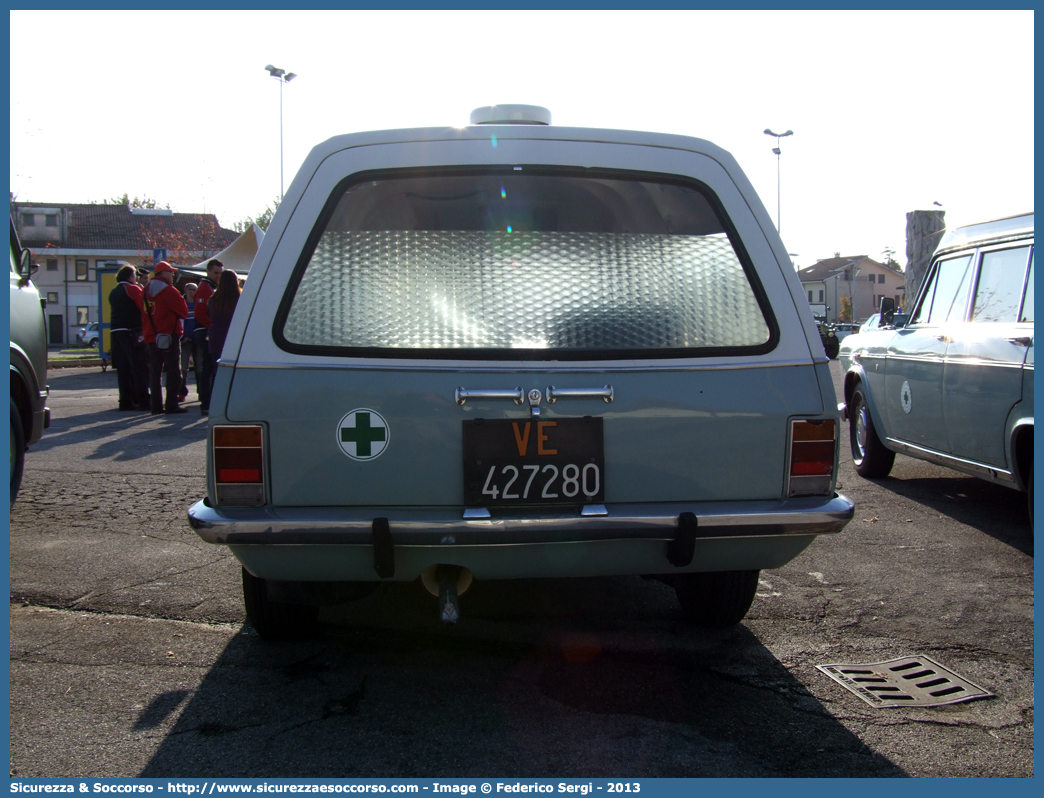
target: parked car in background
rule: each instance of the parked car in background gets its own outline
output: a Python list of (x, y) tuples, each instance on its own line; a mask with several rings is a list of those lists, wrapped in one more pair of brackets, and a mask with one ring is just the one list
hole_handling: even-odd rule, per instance
[(841, 322), (834, 325), (834, 332), (839, 342), (849, 335), (859, 331), (860, 325), (848, 322)]
[(838, 354), (840, 341), (835, 332), (835, 325), (826, 321), (826, 316), (814, 316), (816, 324), (825, 353), (829, 359), (836, 359)]
[[(905, 326), (909, 318), (909, 314), (898, 312), (892, 310), (885, 321), (882, 322), (882, 313), (875, 313), (859, 326), (857, 331), (861, 333), (873, 330), (881, 329), (885, 327), (894, 328)], [(888, 303), (894, 308), (894, 300)]]
[(880, 329), (849, 336), (842, 343), (840, 357), (845, 376), (842, 415), (849, 420), (851, 449), (857, 472), (866, 477), (887, 477), (897, 452), (930, 461), (1027, 493), (1031, 518), (1033, 509), (1034, 237), (1033, 213), (950, 230), (943, 236), (909, 320), (902, 326), (890, 328), (891, 300), (883, 300)]
[(858, 327), (858, 332), (862, 333), (879, 328), (881, 317), (881, 313), (876, 313), (872, 315)]
[(79, 330), (76, 334), (77, 343), (82, 346), (91, 347), (97, 346), (99, 335), (99, 324), (94, 322)]
[(48, 395), (47, 378), (47, 347), (43, 300), (30, 278), (36, 267), (32, 264), (30, 250), (22, 250), (13, 222), (10, 228), (10, 503), (14, 502), (21, 484), (25, 453), (29, 445), (39, 440), (50, 422), (50, 412), (46, 405)]
[(247, 618), (265, 639), (301, 635), (313, 626), (320, 604), (345, 600), (389, 580), (420, 581), (437, 599), (443, 621), (459, 617), (458, 595), (475, 580), (644, 574), (673, 586), (686, 619), (698, 625), (725, 626), (741, 621), (755, 596), (760, 570), (785, 565), (821, 535), (839, 532), (853, 516), (853, 503), (835, 493), (839, 420), (832, 379), (796, 273), (771, 219), (732, 155), (708, 142), (676, 135), (553, 127), (547, 110), (526, 105), (478, 108), (469, 127), (371, 132), (336, 137), (314, 147), (282, 201), (256, 257), (222, 351), (210, 406), (206, 497), (189, 508), (189, 522), (205, 541), (227, 545), (241, 563)]

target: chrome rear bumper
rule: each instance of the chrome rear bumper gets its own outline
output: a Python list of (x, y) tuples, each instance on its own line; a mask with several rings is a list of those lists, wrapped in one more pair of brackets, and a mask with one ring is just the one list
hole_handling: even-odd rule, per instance
[(205, 498), (188, 509), (189, 524), (205, 542), (229, 545), (353, 545), (373, 543), (374, 519), (385, 519), (396, 545), (430, 546), (434, 545), (483, 546), (623, 540), (672, 540), (678, 534), (679, 518), (684, 512), (696, 515), (696, 539), (777, 538), (781, 536), (805, 536), (838, 533), (854, 516), (854, 504), (838, 493), (830, 497), (803, 497), (777, 501), (605, 505), (605, 515), (581, 515), (580, 508), (493, 509), (489, 518), (465, 518), (463, 507), (229, 508), (212, 508)]

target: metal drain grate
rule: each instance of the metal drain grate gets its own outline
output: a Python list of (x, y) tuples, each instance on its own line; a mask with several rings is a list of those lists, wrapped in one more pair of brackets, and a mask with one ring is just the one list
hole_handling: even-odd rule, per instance
[(874, 707), (879, 708), (906, 706), (926, 707), (952, 704), (980, 698), (995, 697), (991, 693), (925, 656), (908, 656), (877, 663), (816, 665), (817, 668)]

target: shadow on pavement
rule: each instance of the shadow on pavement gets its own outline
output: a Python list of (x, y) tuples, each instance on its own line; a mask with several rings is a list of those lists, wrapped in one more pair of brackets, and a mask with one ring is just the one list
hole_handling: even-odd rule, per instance
[(200, 415), (198, 402), (186, 404), (187, 412), (182, 414), (153, 416), (147, 411), (135, 411), (121, 412), (114, 410), (85, 413), (67, 417), (56, 417), (40, 441), (33, 445), (32, 451), (50, 451), (63, 446), (87, 443), (96, 446), (91, 453), (84, 456), (85, 460), (105, 460), (128, 461), (140, 459), (159, 453), (177, 450), (207, 438), (207, 418)]
[(940, 469), (940, 473), (955, 475), (929, 478), (899, 478), (891, 477), (867, 481), (930, 508), (939, 514), (971, 527), (1029, 556), (1034, 556), (1033, 530), (1029, 519), (1026, 494), (1012, 489), (970, 476), (958, 475), (953, 471)]
[[(395, 775), (405, 777), (549, 776), (596, 777), (905, 776), (900, 767), (869, 749), (847, 729), (742, 625), (726, 632), (699, 632), (684, 625), (666, 586), (628, 578), (478, 582), (462, 599), (464, 621), (452, 628), (437, 623), (434, 602), (417, 584), (387, 583), (374, 596), (324, 612), (321, 638), (301, 643), (265, 644), (247, 625), (223, 651), (140, 776), (145, 777), (359, 777)], [(142, 717), (169, 709), (177, 697), (158, 698)]]

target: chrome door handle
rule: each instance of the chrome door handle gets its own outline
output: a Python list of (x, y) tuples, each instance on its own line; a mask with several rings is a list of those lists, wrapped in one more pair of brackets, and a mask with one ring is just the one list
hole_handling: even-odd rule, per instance
[(491, 400), (510, 399), (517, 405), (522, 405), (525, 395), (521, 387), (517, 387), (512, 390), (468, 390), (462, 387), (458, 387), (455, 391), (455, 403), (462, 406), (469, 400)]
[(614, 398), (614, 391), (611, 385), (606, 385), (602, 388), (559, 389), (554, 386), (548, 386), (546, 390), (546, 397), (549, 404), (553, 404), (559, 399), (567, 399), (572, 398), (583, 399), (600, 398), (607, 403), (611, 403)]
[(1007, 339), (1011, 343), (1016, 345), (1030, 347), (1033, 343), (1033, 339), (1030, 337), (1012, 337)]

